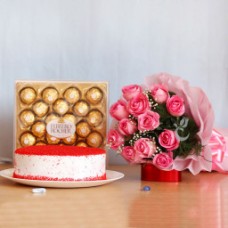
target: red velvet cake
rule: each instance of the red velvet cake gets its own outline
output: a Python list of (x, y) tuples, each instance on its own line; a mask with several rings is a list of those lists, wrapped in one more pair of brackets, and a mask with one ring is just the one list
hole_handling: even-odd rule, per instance
[(106, 179), (106, 155), (105, 150), (98, 148), (81, 147), (73, 146), (69, 146), (43, 145), (41, 146), (31, 146), (20, 148), (15, 151), (14, 158), (14, 168), (15, 168), (13, 176), (16, 178), (30, 179), (35, 180), (64, 181), (87, 181), (102, 180)]

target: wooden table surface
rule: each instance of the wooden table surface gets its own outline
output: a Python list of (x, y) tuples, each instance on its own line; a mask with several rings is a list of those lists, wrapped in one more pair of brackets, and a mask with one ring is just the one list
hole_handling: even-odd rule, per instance
[[(0, 177), (0, 228), (21, 227), (48, 227), (53, 228), (64, 227), (103, 227), (107, 228), (112, 227), (122, 228), (129, 227), (162, 227), (169, 228), (173, 227), (178, 228), (222, 228), (228, 227), (228, 175), (220, 174), (215, 172), (211, 173), (204, 173), (194, 176), (188, 172), (182, 172), (182, 182), (176, 183), (145, 182), (140, 180), (140, 171), (139, 166), (111, 166), (107, 169), (119, 171), (125, 174), (124, 178), (106, 185), (96, 187), (86, 188), (62, 189), (48, 188), (45, 194), (38, 195), (32, 194), (32, 186), (21, 185)], [(147, 192), (141, 190), (146, 185), (151, 186), (151, 191)], [(12, 167), (12, 165), (0, 165), (0, 170)]]

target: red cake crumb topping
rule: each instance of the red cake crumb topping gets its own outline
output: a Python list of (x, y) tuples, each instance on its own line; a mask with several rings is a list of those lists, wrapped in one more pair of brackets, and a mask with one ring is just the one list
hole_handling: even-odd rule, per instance
[(44, 155), (49, 156), (47, 155), (54, 156), (79, 156), (92, 155), (105, 154), (105, 150), (100, 148), (81, 147), (77, 146), (68, 146), (48, 145), (38, 145), (36, 146), (31, 146), (20, 148), (15, 151), (16, 154), (27, 155)]
[(25, 179), (33, 180), (50, 181), (93, 181), (102, 180), (106, 180), (106, 174), (105, 174), (101, 176), (93, 177), (89, 177), (82, 179), (65, 178), (53, 178), (42, 176), (38, 176), (26, 175), (28, 176), (19, 175), (14, 172), (13, 175), (14, 178)]

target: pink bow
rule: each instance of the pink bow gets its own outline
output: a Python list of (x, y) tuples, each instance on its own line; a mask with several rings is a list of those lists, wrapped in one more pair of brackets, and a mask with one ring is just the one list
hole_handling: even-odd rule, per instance
[(213, 128), (211, 139), (210, 137), (209, 146), (211, 147), (212, 153), (212, 159), (213, 161), (222, 162), (225, 154), (226, 146), (225, 138), (217, 131), (214, 129)]
[(224, 159), (226, 155), (226, 141), (224, 136), (220, 133), (217, 130), (213, 129), (211, 137), (209, 141), (209, 146), (211, 147), (212, 155), (212, 170), (215, 170), (221, 172), (228, 171), (226, 162), (227, 163), (226, 159)]

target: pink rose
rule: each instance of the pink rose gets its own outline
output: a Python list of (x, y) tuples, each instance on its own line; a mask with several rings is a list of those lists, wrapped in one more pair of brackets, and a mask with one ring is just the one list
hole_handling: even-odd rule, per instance
[(141, 131), (148, 130), (152, 130), (156, 129), (159, 125), (160, 123), (159, 118), (160, 120), (160, 115), (158, 113), (151, 111), (148, 110), (147, 112), (138, 116), (138, 129)]
[(110, 112), (109, 110), (111, 116), (115, 119), (119, 121), (120, 120), (124, 118), (127, 118), (129, 115), (129, 113), (127, 109), (127, 105), (125, 101), (121, 100), (118, 100), (117, 102), (113, 104), (110, 108)]
[(111, 148), (114, 149), (118, 149), (118, 147), (122, 145), (124, 141), (124, 139), (122, 135), (116, 130), (110, 130), (108, 134), (107, 140), (108, 146), (109, 144)]
[(123, 119), (119, 122), (118, 128), (119, 132), (123, 135), (127, 135), (125, 136), (133, 134), (137, 129), (136, 123), (129, 119), (125, 119), (127, 118)]
[(173, 96), (167, 99), (166, 107), (169, 113), (174, 116), (179, 117), (177, 116), (182, 116), (185, 112), (184, 100), (180, 97), (176, 95)]
[(162, 152), (163, 153), (156, 154), (154, 158), (153, 159), (153, 163), (157, 168), (162, 169), (169, 169), (173, 163), (172, 153), (168, 153)]
[(134, 149), (136, 152), (137, 159), (135, 159), (139, 162), (143, 161), (143, 158), (151, 158), (152, 156), (156, 151), (156, 146), (150, 139), (146, 138), (140, 138), (140, 139), (136, 141), (134, 145)]
[(167, 87), (163, 85), (157, 85), (153, 86), (153, 87), (151, 91), (151, 94), (155, 101), (160, 104), (166, 102), (167, 98), (168, 100), (168, 96), (169, 96)]
[(123, 97), (128, 101), (129, 100), (136, 96), (140, 93), (142, 93), (142, 89), (141, 86), (137, 85), (133, 84), (135, 85), (129, 85), (122, 88)]
[(135, 158), (135, 151), (133, 147), (131, 146), (125, 146), (127, 147), (123, 147), (121, 155), (129, 162), (133, 162)]
[(149, 103), (147, 97), (143, 94), (141, 93), (137, 95), (130, 100), (128, 105), (128, 109), (130, 113), (131, 114), (136, 117), (141, 114), (145, 113), (149, 108)]
[(158, 139), (160, 145), (165, 148), (169, 151), (171, 151), (177, 149), (179, 146), (179, 141), (176, 136), (174, 131), (165, 129), (159, 136)]

